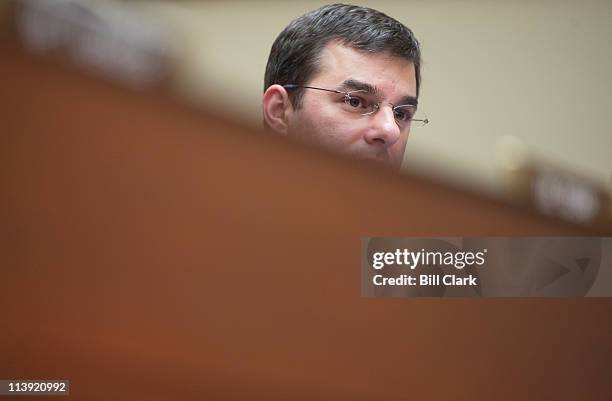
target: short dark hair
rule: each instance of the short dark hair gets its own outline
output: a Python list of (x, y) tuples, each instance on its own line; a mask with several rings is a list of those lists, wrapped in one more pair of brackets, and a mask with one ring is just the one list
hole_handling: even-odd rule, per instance
[[(370, 8), (343, 4), (331, 4), (307, 13), (292, 21), (278, 36), (272, 46), (265, 72), (264, 91), (273, 84), (285, 85), (289, 84), (304, 85), (317, 71), (322, 50), (331, 40), (355, 49), (368, 52), (385, 53), (405, 59), (414, 63), (418, 98), (421, 79), (420, 71), (421, 57), (419, 44), (412, 31), (403, 24), (381, 12)], [(294, 107), (300, 108), (303, 90), (298, 88), (290, 91), (289, 96)]]

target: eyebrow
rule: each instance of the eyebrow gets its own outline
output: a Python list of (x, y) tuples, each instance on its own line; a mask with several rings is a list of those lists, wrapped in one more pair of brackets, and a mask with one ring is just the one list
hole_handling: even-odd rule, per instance
[[(375, 86), (368, 83), (353, 79), (346, 79), (337, 89), (341, 91), (353, 91), (357, 90), (362, 91), (369, 93), (378, 97), (381, 95), (381, 91)], [(413, 96), (406, 95), (401, 98), (397, 104), (398, 105), (412, 105), (417, 106), (418, 102), (417, 98)]]
[(401, 105), (409, 105), (418, 106), (418, 101), (416, 97), (412, 96), (406, 96), (402, 97), (396, 105), (396, 106)]
[(380, 90), (376, 87), (368, 83), (360, 81), (353, 79), (346, 79), (338, 88), (339, 90), (348, 91), (356, 91), (354, 90), (364, 91), (376, 96), (380, 95)]

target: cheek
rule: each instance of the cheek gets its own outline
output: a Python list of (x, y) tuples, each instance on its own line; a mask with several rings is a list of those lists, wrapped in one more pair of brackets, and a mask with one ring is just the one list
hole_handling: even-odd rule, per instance
[(403, 134), (400, 138), (390, 149), (390, 151), (394, 157), (394, 158), (398, 158), (401, 161), (403, 158), (409, 134)]
[(304, 102), (304, 113), (314, 126), (321, 128), (329, 126), (329, 127), (333, 126), (336, 120), (334, 117), (333, 105), (323, 101), (322, 96), (318, 97), (311, 97), (308, 102)]
[(296, 117), (293, 126), (295, 132), (303, 139), (313, 141), (319, 142), (325, 145), (341, 142), (346, 135), (346, 124), (342, 124), (333, 108), (328, 105), (324, 105), (317, 102), (305, 102)]
[(316, 123), (316, 135), (319, 141), (324, 145), (335, 148), (342, 151), (347, 151), (352, 144), (358, 141), (360, 129), (356, 127), (348, 121), (341, 121), (337, 114), (330, 114), (321, 117)]

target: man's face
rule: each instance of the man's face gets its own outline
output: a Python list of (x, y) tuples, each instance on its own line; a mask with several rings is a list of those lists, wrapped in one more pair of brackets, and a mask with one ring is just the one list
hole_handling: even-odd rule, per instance
[(351, 105), (346, 105), (344, 95), (319, 90), (305, 89), (301, 107), (290, 114), (288, 125), (289, 134), (306, 141), (313, 142), (359, 157), (381, 161), (399, 168), (402, 161), (410, 127), (409, 123), (401, 123), (396, 120), (391, 104), (400, 105), (416, 102), (416, 81), (414, 64), (404, 59), (382, 53), (367, 53), (332, 42), (327, 45), (322, 52), (318, 73), (305, 85), (321, 88), (348, 92), (360, 90), (354, 94), (363, 94), (381, 103), (380, 109), (371, 115), (363, 115), (351, 109)]

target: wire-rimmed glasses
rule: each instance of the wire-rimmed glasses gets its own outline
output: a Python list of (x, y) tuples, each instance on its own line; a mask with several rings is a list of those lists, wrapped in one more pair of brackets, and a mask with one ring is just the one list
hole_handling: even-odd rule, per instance
[[(378, 101), (373, 94), (365, 90), (344, 91), (292, 84), (282, 85), (287, 89), (295, 89), (300, 88), (317, 90), (335, 93), (343, 95), (345, 108), (348, 112), (355, 113), (362, 115), (372, 115), (380, 109), (382, 102)], [(424, 126), (429, 123), (429, 119), (421, 112), (417, 110), (417, 106), (411, 104), (397, 105), (389, 104), (392, 108), (395, 120), (402, 127), (410, 125), (410, 128), (418, 128)]]

